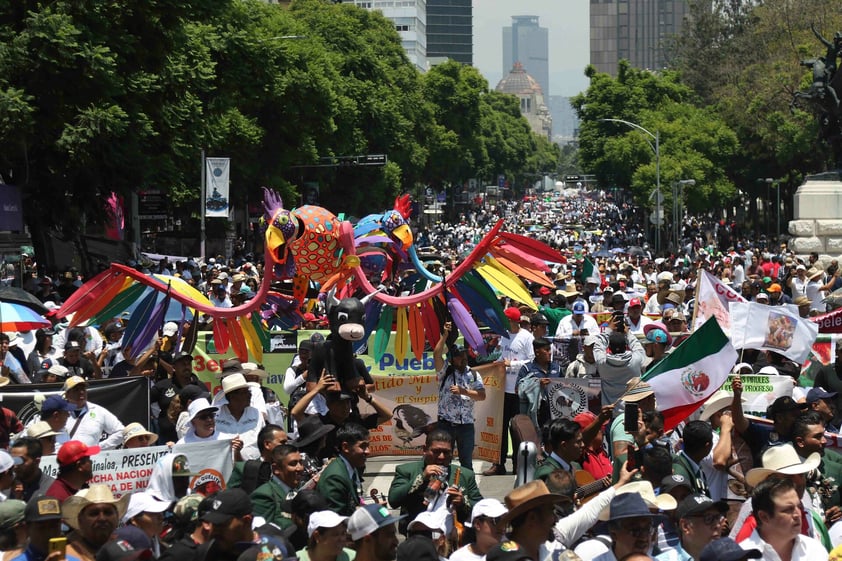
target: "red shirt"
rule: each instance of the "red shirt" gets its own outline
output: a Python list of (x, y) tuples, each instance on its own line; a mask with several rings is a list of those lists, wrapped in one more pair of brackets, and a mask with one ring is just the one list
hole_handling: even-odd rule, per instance
[(607, 476), (611, 476), (613, 469), (612, 464), (608, 456), (603, 449), (597, 453), (586, 447), (583, 452), (581, 465), (583, 469), (589, 473), (597, 480), (601, 479)]
[(54, 483), (49, 488), (45, 494), (55, 498), (61, 503), (71, 496), (75, 495), (80, 490), (74, 488), (68, 484), (66, 480), (58, 477)]

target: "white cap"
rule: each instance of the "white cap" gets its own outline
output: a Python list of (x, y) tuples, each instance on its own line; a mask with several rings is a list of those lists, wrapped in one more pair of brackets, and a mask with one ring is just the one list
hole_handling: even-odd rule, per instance
[(21, 464), (24, 460), (20, 457), (12, 457), (8, 452), (4, 450), (0, 450), (0, 473), (10, 470), (13, 466)]
[(475, 504), (472, 510), (470, 520), (465, 522), (465, 526), (472, 527), (474, 520), (480, 517), (486, 517), (496, 519), (509, 511), (499, 500), (491, 498), (487, 498), (481, 500)]
[(67, 368), (61, 364), (55, 363), (47, 370), (48, 373), (54, 375), (58, 377), (65, 378), (69, 372)]
[(756, 295), (755, 299), (758, 301), (762, 299), (767, 301), (769, 300), (769, 296), (766, 292), (761, 292)]
[(334, 511), (326, 510), (314, 512), (310, 515), (307, 529), (308, 537), (312, 537), (313, 533), (319, 528), (333, 528), (347, 521), (348, 517), (346, 516), (341, 516)]
[(441, 509), (434, 511), (424, 511), (418, 514), (408, 525), (407, 530), (411, 531), (417, 529), (421, 529), (425, 528), (434, 531), (447, 532), (447, 518), (448, 514), (445, 509)]
[(128, 507), (122, 521), (126, 522), (144, 512), (159, 513), (166, 512), (172, 503), (169, 501), (160, 500), (148, 492), (136, 492), (131, 494)]
[(206, 398), (199, 398), (192, 401), (188, 407), (188, 416), (187, 423), (191, 422), (197, 415), (203, 411), (207, 410), (218, 411), (218, 407), (212, 406)]
[(764, 366), (759, 370), (758, 374), (774, 375), (778, 375), (779, 371), (773, 366)]
[(597, 340), (597, 339), (596, 335), (589, 335), (584, 338), (583, 342), (583, 346), (590, 346), (594, 345)]
[(162, 332), (164, 336), (172, 337), (175, 336), (178, 331), (178, 325), (174, 322), (168, 322), (163, 325)]
[(379, 504), (370, 504), (356, 509), (352, 515), (348, 518), (348, 533), (350, 534), (352, 541), (356, 541), (375, 532), (381, 528), (395, 523), (406, 517), (406, 515), (396, 517), (392, 515), (386, 506)]

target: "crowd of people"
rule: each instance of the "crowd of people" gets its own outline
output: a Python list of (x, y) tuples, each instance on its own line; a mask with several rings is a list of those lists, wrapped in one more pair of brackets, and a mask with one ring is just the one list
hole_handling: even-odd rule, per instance
[[(155, 343), (136, 359), (123, 354), (124, 317), (116, 317), (96, 327), (68, 327), (55, 311), (78, 283), (74, 275), (29, 278), (22, 284), (48, 307), (54, 328), (0, 335), (0, 384), (57, 383), (62, 391), (39, 402), (37, 414), (21, 420), (10, 408), (0, 408), (0, 551), (8, 559), (126, 561), (140, 558), (177, 559), (424, 561), (616, 560), (635, 559), (730, 561), (753, 558), (781, 560), (836, 558), (842, 541), (841, 456), (828, 442), (842, 421), (842, 350), (817, 374), (813, 387), (801, 387), (803, 367), (776, 353), (741, 348), (730, 391), (718, 390), (686, 421), (667, 433), (652, 388), (640, 377), (691, 335), (696, 275), (706, 270), (749, 300), (771, 306), (795, 305), (802, 317), (825, 313), (827, 297), (842, 285), (837, 262), (818, 255), (797, 256), (784, 245), (750, 242), (735, 224), (709, 218), (687, 219), (677, 248), (657, 255), (646, 242), (641, 210), (600, 195), (487, 204), (466, 212), (458, 221), (417, 230), (416, 244), (437, 248), (427, 254), (428, 266), (446, 273), (500, 217), (510, 230), (544, 241), (567, 256), (566, 263), (550, 263), (553, 284), (529, 286), (534, 303), (501, 300), (508, 328), (505, 337), (488, 335), (490, 352), (483, 356), (458, 341), (454, 325), (445, 319), (433, 355), (438, 387), (437, 422), (416, 435), (413, 427), (399, 427), (410, 439), (425, 435), (420, 457), (399, 463), (387, 494), (371, 496), (364, 480), (373, 428), (402, 421), (380, 401), (368, 373), (340, 381), (334, 372), (309, 368), (313, 351), (324, 341), (318, 333), (302, 341), (284, 376), (284, 399), (264, 385), (269, 373), (259, 364), (226, 359), (215, 396), (192, 372), (193, 356), (180, 348), (190, 324), (166, 323)], [(215, 306), (235, 306), (255, 296), (263, 265), (245, 257), (132, 264), (179, 277), (204, 292)], [(143, 448), (158, 444), (172, 448), (156, 462), (147, 489), (117, 497), (109, 485), (94, 483), (93, 462), (102, 450)], [(505, 369), (500, 460), (478, 475), (473, 471), (476, 427), (475, 403), (487, 398), (482, 374), (489, 368)], [(149, 424), (124, 423), (107, 404), (88, 400), (91, 379), (146, 376), (150, 385)], [(179, 444), (229, 441), (234, 469), (223, 486), (198, 482)], [(599, 379), (600, 398), (574, 418), (554, 417), (545, 387), (562, 377)], [(766, 422), (743, 414), (742, 376), (757, 373), (791, 376), (793, 389), (770, 404)], [(538, 461), (527, 470), (507, 437), (514, 418), (525, 417), (535, 431)], [(479, 477), (516, 477), (519, 484), (501, 500), (482, 496)], [(303, 329), (325, 326), (325, 301), (314, 296), (302, 309)], [(41, 458), (54, 455), (59, 469), (55, 479), (39, 467)], [(511, 441), (515, 447), (524, 435), (514, 430)]]

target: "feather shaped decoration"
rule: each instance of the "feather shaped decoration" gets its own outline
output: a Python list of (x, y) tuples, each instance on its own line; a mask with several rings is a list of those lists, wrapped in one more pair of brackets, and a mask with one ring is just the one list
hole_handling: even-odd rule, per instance
[(394, 346), (396, 362), (401, 363), (406, 359), (407, 351), (408, 333), (407, 310), (405, 307), (398, 307), (396, 311), (395, 339)]
[(393, 308), (390, 306), (384, 306), (381, 311), (375, 336), (373, 354), (375, 361), (379, 362), (385, 354), (392, 330), (393, 321)]
[(484, 340), (475, 321), (459, 299), (452, 297), (447, 299), (447, 306), (454, 324), (462, 334), (467, 344), (479, 354), (486, 354), (486, 349)]

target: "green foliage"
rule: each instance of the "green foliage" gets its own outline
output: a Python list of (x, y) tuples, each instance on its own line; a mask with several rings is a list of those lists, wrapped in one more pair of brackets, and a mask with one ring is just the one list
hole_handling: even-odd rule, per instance
[[(660, 155), (660, 182), (663, 193), (669, 201), (671, 183), (691, 178), (697, 182), (685, 190), (688, 208), (695, 213), (720, 207), (737, 193), (725, 172), (738, 150), (737, 135), (711, 110), (694, 105), (695, 96), (675, 72), (654, 73), (632, 68), (623, 60), (619, 67), (617, 79), (589, 68), (592, 83), (586, 92), (573, 98), (572, 103), (581, 120), (579, 158), (585, 170), (596, 174), (600, 183), (630, 188), (640, 203), (646, 203), (657, 184), (658, 177), (655, 150), (657, 135)], [(647, 130), (652, 136), (631, 126), (607, 119), (619, 119), (633, 123)]]

